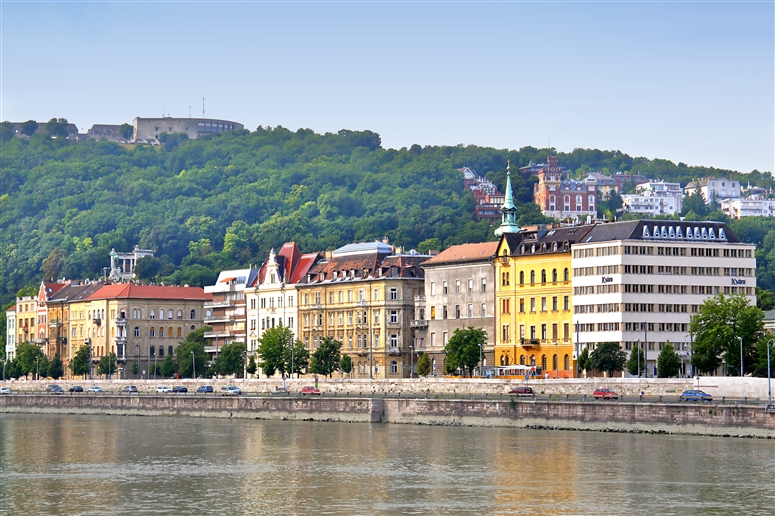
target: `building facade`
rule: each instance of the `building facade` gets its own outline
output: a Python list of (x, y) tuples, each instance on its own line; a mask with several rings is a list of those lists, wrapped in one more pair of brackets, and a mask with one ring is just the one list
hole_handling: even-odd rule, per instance
[(637, 194), (627, 194), (621, 195), (624, 211), (628, 213), (636, 213), (650, 215), (673, 215), (682, 211), (682, 198), (674, 196), (658, 194), (647, 190)]
[(243, 125), (233, 121), (199, 118), (174, 118), (170, 117), (154, 118), (145, 118), (135, 117), (134, 122), (134, 129), (133, 140), (137, 142), (157, 142), (161, 134), (185, 133), (191, 139), (196, 139), (202, 136), (221, 133), (227, 131), (244, 129)]
[(134, 269), (139, 259), (144, 257), (153, 256), (155, 251), (148, 249), (141, 249), (136, 244), (132, 252), (119, 253), (112, 249), (110, 255), (110, 272), (108, 278), (112, 281), (124, 281), (134, 279), (135, 277)]
[(690, 195), (699, 190), (705, 200), (706, 204), (710, 204), (714, 199), (720, 202), (724, 199), (738, 199), (741, 195), (741, 186), (738, 180), (711, 177), (701, 179), (698, 181), (692, 181), (685, 186), (684, 191), (685, 195)]
[(204, 323), (211, 327), (210, 331), (205, 332), (204, 336), (207, 342), (206, 350), (215, 360), (221, 347), (233, 343), (242, 343), (247, 344), (246, 313), (245, 291), (247, 286), (253, 284), (258, 276), (258, 270), (252, 268), (235, 270), (221, 271), (214, 285), (205, 287), (203, 291), (213, 297), (204, 304), (205, 315)]
[(537, 173), (539, 181), (534, 187), (534, 201), (539, 207), (544, 215), (560, 220), (569, 219), (580, 221), (596, 218), (597, 210), (597, 182), (593, 177), (589, 176), (583, 181), (567, 179), (558, 164), (557, 156), (552, 156), (548, 159), (548, 165)]
[(775, 199), (765, 198), (759, 195), (755, 195), (748, 198), (725, 199), (720, 202), (721, 211), (730, 217), (735, 219), (739, 219), (745, 217), (765, 217), (775, 215)]
[(298, 301), (298, 336), (312, 355), (326, 336), (342, 342), (341, 354), (351, 355), (354, 367), (352, 376), (356, 378), (396, 378), (409, 377), (416, 357), (413, 353), (411, 321), (416, 319), (414, 299), (424, 294), (423, 271), (421, 265), (431, 257), (413, 252), (406, 253), (396, 252), (390, 245), (380, 242), (347, 245), (332, 252), (330, 256), (313, 266), (305, 279), (297, 283)]
[(742, 243), (725, 224), (712, 222), (666, 221), (628, 221), (595, 225), (582, 240), (573, 246), (573, 326), (578, 350), (585, 348), (592, 350), (601, 342), (617, 342), (629, 354), (639, 346), (644, 350), (648, 366), (647, 375), (653, 376), (657, 357), (662, 348), (667, 345), (673, 346), (685, 362), (682, 374), (693, 374), (689, 366), (691, 346), (689, 331), (690, 318), (708, 297), (718, 294), (744, 294), (755, 305), (756, 269), (755, 246)]
[(592, 226), (528, 228), (517, 233), (504, 234), (499, 244), (495, 261), (496, 288), (495, 292), (496, 326), (495, 365), (525, 365), (533, 367), (538, 374), (548, 374), (553, 377), (574, 377), (576, 355), (572, 338), (572, 316), (573, 302), (571, 249), (586, 236)]
[(456, 329), (472, 327), (485, 329), (488, 341), (484, 347), (481, 366), (494, 365), (495, 330), (494, 297), (494, 268), (492, 262), (498, 246), (497, 241), (453, 246), (424, 262), (425, 294), (415, 297), (415, 319), (410, 322), (414, 332), (414, 350), (417, 355), (427, 352), (431, 359), (431, 372), (434, 376), (444, 374), (445, 345)]
[(5, 352), (6, 360), (13, 360), (15, 357), (17, 333), (16, 328), (17, 321), (16, 316), (16, 305), (9, 307), (6, 311), (6, 333)]

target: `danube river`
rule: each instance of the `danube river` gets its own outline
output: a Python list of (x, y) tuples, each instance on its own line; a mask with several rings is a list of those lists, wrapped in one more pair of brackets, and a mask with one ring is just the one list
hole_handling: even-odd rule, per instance
[(256, 514), (616, 514), (772, 514), (775, 506), (775, 440), (512, 429), (210, 419), (201, 418), (4, 414), (0, 416), (0, 514), (106, 515), (127, 514), (206, 514), (229, 515)]

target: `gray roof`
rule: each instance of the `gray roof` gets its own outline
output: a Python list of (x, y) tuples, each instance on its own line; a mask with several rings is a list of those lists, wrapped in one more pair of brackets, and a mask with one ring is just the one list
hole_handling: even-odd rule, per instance
[(369, 253), (383, 253), (392, 254), (393, 250), (391, 245), (376, 241), (378, 242), (354, 243), (348, 244), (333, 251), (332, 256), (336, 257)]
[(726, 224), (719, 222), (697, 221), (651, 220), (627, 221), (595, 224), (589, 234), (579, 243), (601, 242), (623, 240), (658, 241), (706, 242), (729, 243), (741, 243), (740, 239), (732, 232)]

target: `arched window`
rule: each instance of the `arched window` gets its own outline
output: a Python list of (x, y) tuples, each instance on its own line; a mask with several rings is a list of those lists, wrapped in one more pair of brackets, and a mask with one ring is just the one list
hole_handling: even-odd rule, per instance
[(139, 327), (135, 327), (134, 330), (134, 335), (135, 337), (139, 337), (140, 335), (140, 331)]
[(558, 357), (555, 353), (555, 355), (553, 355), (553, 369), (556, 371), (558, 368)]
[(520, 365), (525, 365), (525, 357), (524, 355), (520, 355)]
[(566, 211), (570, 211), (570, 197), (569, 195), (565, 195), (564, 198), (564, 210)]
[(150, 330), (150, 334), (149, 332), (150, 337), (155, 337), (155, 328), (151, 327)]
[(155, 354), (155, 346), (151, 345), (153, 346), (150, 346), (150, 356), (154, 356)]
[(558, 279), (557, 270), (558, 269), (553, 269), (552, 274), (552, 282), (554, 282), (556, 283)]
[(541, 362), (541, 366), (544, 371), (546, 370), (547, 362), (547, 360), (546, 355), (542, 355)]
[(582, 205), (582, 197), (581, 195), (577, 195), (576, 198), (576, 205), (577, 209), (580, 209)]
[(524, 271), (520, 271), (520, 277), (519, 275), (520, 280), (519, 281), (520, 285), (524, 285)]
[(164, 356), (164, 348), (163, 346), (159, 346), (159, 355), (160, 357)]
[(541, 281), (542, 283), (546, 283), (546, 270), (544, 269), (542, 269), (541, 274)]
[(555, 199), (555, 195), (550, 195), (549, 200), (549, 209), (553, 211), (554, 209), (555, 211), (555, 203), (556, 205)]
[(206, 310), (206, 312), (205, 316), (207, 317), (211, 317), (212, 315), (212, 311), (210, 310)]
[(182, 319), (183, 317), (183, 311), (180, 309), (178, 309), (177, 314), (177, 319)]
[(168, 332), (167, 334), (169, 338), (172, 338), (174, 334), (173, 332), (173, 328), (171, 327), (168, 328)]
[(566, 268), (564, 270), (564, 280), (565, 282), (569, 281), (569, 270), (570, 269)]
[(588, 200), (588, 205), (590, 210), (594, 209), (595, 201), (595, 196), (593, 195), (589, 195)]
[(505, 360), (505, 355), (502, 355), (500, 358), (500, 364), (501, 366), (505, 366), (506, 365)]
[(190, 312), (190, 319), (192, 319), (192, 320), (196, 318), (196, 310), (194, 309), (193, 308)]
[(164, 337), (164, 329), (165, 328), (161, 327), (159, 329), (159, 337)]
[(535, 271), (533, 270), (531, 270), (530, 275), (530, 285), (535, 284)]
[(170, 344), (170, 346), (168, 346), (168, 354), (171, 355), (173, 354), (173, 348)]
[(175, 336), (179, 337), (182, 337), (182, 329), (183, 328), (179, 327), (177, 329), (177, 335)]
[(564, 370), (568, 370), (570, 369), (569, 356), (570, 355), (565, 354), (564, 357)]
[(155, 319), (155, 311), (154, 309), (150, 309), (150, 319)]
[(168, 311), (168, 319), (171, 320), (173, 319), (173, 311), (174, 310), (170, 309)]

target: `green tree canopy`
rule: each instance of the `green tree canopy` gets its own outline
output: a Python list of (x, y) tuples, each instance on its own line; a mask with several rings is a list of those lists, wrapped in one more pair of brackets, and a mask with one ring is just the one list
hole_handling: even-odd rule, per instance
[(592, 369), (592, 365), (590, 359), (589, 352), (588, 348), (585, 347), (580, 354), (577, 363), (580, 370), (584, 371), (588, 371)]
[(285, 360), (284, 351), (293, 341), (293, 333), (291, 329), (282, 325), (267, 329), (258, 340), (258, 345), (257, 354), (260, 360), (259, 365), (266, 376), (272, 376), (278, 371), (282, 374), (286, 374), (289, 370)]
[(618, 342), (605, 342), (597, 345), (589, 356), (589, 358), (592, 368), (598, 371), (606, 371), (609, 377), (613, 376), (614, 372), (622, 371), (627, 360), (627, 355), (620, 347)]
[(117, 358), (115, 354), (111, 352), (107, 355), (101, 357), (98, 363), (97, 373), (100, 375), (105, 375), (109, 377), (117, 373)]
[(344, 353), (340, 361), (339, 367), (341, 371), (345, 374), (349, 374), (352, 370), (353, 366), (352, 360), (350, 356)]
[(234, 342), (221, 347), (216, 363), (216, 370), (218, 374), (225, 375), (235, 375), (242, 376), (246, 355), (246, 345), (241, 342)]
[(339, 368), (340, 358), (341, 342), (335, 340), (330, 337), (325, 337), (313, 354), (310, 359), (310, 372), (314, 374), (322, 374), (328, 376), (332, 376), (333, 372)]
[(627, 370), (631, 375), (640, 377), (646, 371), (646, 360), (644, 352), (640, 346), (638, 346), (632, 349), (630, 356), (626, 364)]
[(60, 357), (58, 353), (56, 353), (53, 358), (48, 364), (47, 370), (46, 372), (47, 376), (52, 378), (57, 379), (61, 378), (64, 374), (63, 364)]
[(657, 358), (657, 373), (660, 378), (668, 378), (678, 376), (681, 366), (681, 359), (674, 349), (672, 344), (668, 341), (664, 345)]
[(470, 375), (483, 355), (483, 347), (487, 341), (487, 335), (485, 330), (481, 328), (468, 327), (464, 329), (456, 329), (451, 337), (445, 346), (446, 358), (446, 362), (448, 370), (467, 369)]
[(175, 373), (176, 368), (176, 364), (171, 354), (167, 354), (159, 369), (160, 375), (165, 378), (171, 378)]
[(309, 352), (301, 341), (297, 340), (293, 342), (293, 346), (284, 346), (282, 356), (284, 367), (284, 371), (287, 371), (290, 375), (297, 374), (297, 376), (302, 373), (308, 368), (310, 357)]
[(29, 120), (21, 124), (20, 129), (20, 133), (27, 136), (32, 136), (37, 131), (38, 127), (38, 123), (33, 120)]
[(256, 373), (258, 367), (254, 356), (252, 355), (251, 355), (248, 360), (248, 365), (247, 363), (246, 370), (247, 374), (252, 375)]
[(46, 126), (46, 130), (49, 136), (60, 138), (65, 138), (69, 135), (68, 130), (68, 121), (63, 118), (52, 118), (47, 122)]
[(87, 376), (90, 372), (90, 349), (88, 345), (81, 345), (69, 362), (69, 368), (74, 376)]
[(426, 376), (430, 373), (431, 369), (431, 363), (430, 356), (426, 353), (428, 352), (424, 352), (419, 358), (417, 362), (417, 374), (420, 376)]
[[(16, 360), (22, 374), (26, 377), (30, 373), (36, 373), (36, 367), (40, 367), (40, 360), (45, 359), (45, 355), (39, 346), (26, 342), (22, 342), (16, 346)], [(45, 375), (45, 368), (41, 370)]]
[(752, 306), (743, 294), (729, 296), (719, 294), (706, 300), (701, 306), (699, 311), (692, 316), (690, 324), (690, 332), (693, 336), (692, 365), (701, 372), (706, 373), (716, 370), (724, 360), (727, 364), (728, 372), (733, 375), (740, 375), (741, 346), (746, 371), (754, 369), (754, 344), (763, 336), (763, 311), (756, 306)]
[(177, 370), (180, 376), (186, 378), (193, 378), (200, 375), (204, 375), (206, 370), (206, 366), (209, 360), (209, 356), (205, 350), (206, 341), (204, 337), (204, 333), (213, 329), (208, 326), (203, 327), (193, 331), (188, 334), (184, 342), (180, 343), (178, 347), (175, 351)]
[(119, 135), (126, 140), (130, 140), (134, 134), (134, 130), (133, 126), (127, 123), (124, 123), (119, 126)]

